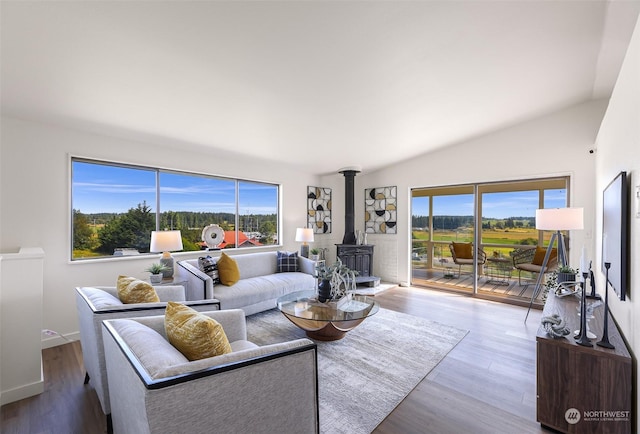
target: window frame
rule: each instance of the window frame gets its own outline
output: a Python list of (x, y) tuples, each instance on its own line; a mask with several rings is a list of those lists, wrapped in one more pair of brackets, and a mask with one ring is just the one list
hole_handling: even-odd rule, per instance
[[(223, 250), (248, 250), (253, 251), (266, 249), (281, 248), (282, 228), (282, 184), (273, 182), (247, 178), (233, 177), (208, 173), (154, 166), (68, 154), (68, 215), (67, 220), (69, 225), (68, 240), (68, 263), (73, 264), (107, 261), (116, 261), (142, 259), (148, 259), (159, 254), (148, 252), (137, 255), (125, 256), (106, 255), (102, 256), (77, 258), (73, 258), (74, 240), (74, 189), (73, 185), (74, 179), (73, 167), (76, 162), (124, 168), (154, 172), (155, 184), (155, 201), (151, 204), (155, 207), (153, 212), (155, 216), (155, 230), (160, 230), (162, 209), (161, 202), (161, 191), (160, 178), (162, 173), (217, 179), (234, 182), (234, 226), (235, 246)], [(239, 187), (242, 182), (254, 183), (276, 188), (276, 202), (275, 206), (277, 243), (258, 246), (238, 247), (239, 235), (239, 224), (240, 218), (239, 211)], [(191, 250), (172, 253), (174, 255), (186, 254), (207, 251), (205, 250)]]

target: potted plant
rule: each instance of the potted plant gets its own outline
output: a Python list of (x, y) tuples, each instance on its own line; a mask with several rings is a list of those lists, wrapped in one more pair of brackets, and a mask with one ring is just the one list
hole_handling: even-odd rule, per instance
[(310, 259), (314, 261), (318, 261), (319, 259), (319, 249), (317, 248), (314, 248), (310, 249)]
[(323, 302), (330, 300), (336, 300), (341, 298), (349, 291), (355, 290), (355, 278), (357, 271), (352, 270), (343, 264), (339, 257), (336, 262), (330, 266), (320, 263), (316, 266), (317, 276), (319, 280), (318, 287), (318, 301)]
[(558, 284), (564, 282), (572, 282), (576, 280), (576, 275), (577, 271), (569, 266), (562, 266), (557, 269), (556, 275), (556, 280)]
[(150, 283), (161, 283), (163, 277), (162, 272), (169, 270), (166, 266), (160, 263), (152, 263), (148, 268), (144, 270), (151, 273), (150, 278)]

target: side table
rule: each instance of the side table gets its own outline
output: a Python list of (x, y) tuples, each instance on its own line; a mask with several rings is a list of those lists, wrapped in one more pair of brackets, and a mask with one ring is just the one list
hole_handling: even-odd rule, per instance
[(494, 257), (487, 257), (487, 261), (485, 271), (487, 278), (487, 282), (502, 285), (509, 285), (509, 281), (511, 277), (513, 267), (512, 258)]
[[(162, 280), (162, 282), (152, 285), (157, 286), (183, 286), (186, 295), (188, 292), (188, 281), (180, 278), (181, 277), (174, 276), (174, 277)], [(208, 305), (212, 305), (217, 307), (217, 310), (221, 310), (220, 300), (216, 299), (202, 299), (204, 300), (189, 301), (191, 307), (197, 304)]]
[(174, 275), (174, 276), (170, 278), (164, 279), (159, 283), (151, 283), (153, 287), (154, 286), (183, 286), (186, 295), (187, 293), (188, 295), (188, 281), (178, 276)]

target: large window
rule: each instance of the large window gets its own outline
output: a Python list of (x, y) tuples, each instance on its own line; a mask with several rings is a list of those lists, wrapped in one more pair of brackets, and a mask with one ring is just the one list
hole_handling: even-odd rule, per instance
[(206, 248), (201, 239), (202, 229), (209, 224), (217, 224), (225, 230), (225, 236), (220, 248), (245, 248), (278, 243), (278, 208), (279, 189), (277, 185), (272, 184), (150, 168), (73, 158), (71, 163), (72, 249), (71, 256), (73, 260), (93, 258), (144, 254), (149, 252), (150, 235), (153, 230), (181, 230), (185, 252)]

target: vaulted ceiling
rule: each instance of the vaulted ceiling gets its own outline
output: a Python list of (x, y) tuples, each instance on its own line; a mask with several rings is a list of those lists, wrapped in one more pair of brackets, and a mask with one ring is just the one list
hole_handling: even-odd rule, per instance
[(290, 163), (317, 174), (332, 173), (342, 166), (360, 165), (366, 172), (572, 105), (610, 95), (640, 9), (640, 1), (471, 1), (293, 1), (289, 2), (137, 1), (87, 1), (1, 2), (1, 94), (2, 114), (183, 146), (205, 146), (237, 153), (238, 158), (253, 157)]

